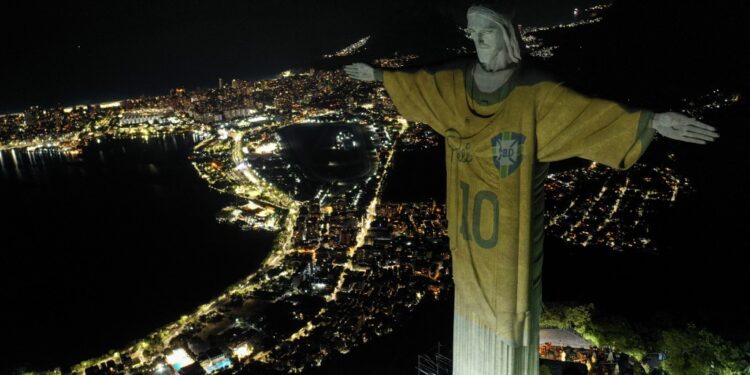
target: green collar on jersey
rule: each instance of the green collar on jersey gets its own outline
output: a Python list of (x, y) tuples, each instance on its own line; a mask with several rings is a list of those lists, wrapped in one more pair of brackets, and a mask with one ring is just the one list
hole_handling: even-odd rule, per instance
[(505, 83), (493, 92), (486, 93), (479, 90), (474, 83), (474, 80), (472, 72), (473, 67), (477, 65), (473, 62), (465, 66), (464, 73), (465, 90), (467, 94), (477, 103), (484, 106), (493, 105), (505, 99), (517, 84), (519, 74), (518, 74), (521, 67), (517, 65), (511, 75)]

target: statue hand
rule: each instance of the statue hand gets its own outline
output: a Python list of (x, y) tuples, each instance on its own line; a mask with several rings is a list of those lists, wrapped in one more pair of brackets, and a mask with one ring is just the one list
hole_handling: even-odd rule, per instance
[(367, 82), (371, 82), (376, 80), (375, 75), (375, 69), (371, 66), (367, 64), (363, 63), (356, 63), (344, 66), (345, 73), (351, 78), (358, 80)]
[(690, 117), (674, 112), (657, 113), (653, 119), (652, 126), (658, 133), (666, 137), (677, 140), (682, 141), (699, 144), (705, 144), (713, 141), (720, 136), (715, 132), (716, 128), (700, 122)]

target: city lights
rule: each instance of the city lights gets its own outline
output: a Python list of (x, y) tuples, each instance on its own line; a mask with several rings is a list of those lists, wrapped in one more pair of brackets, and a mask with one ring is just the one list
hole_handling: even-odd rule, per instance
[(183, 348), (176, 349), (166, 356), (166, 360), (168, 364), (172, 366), (176, 370), (174, 371), (179, 371), (180, 369), (192, 364), (196, 362), (187, 354), (187, 353)]

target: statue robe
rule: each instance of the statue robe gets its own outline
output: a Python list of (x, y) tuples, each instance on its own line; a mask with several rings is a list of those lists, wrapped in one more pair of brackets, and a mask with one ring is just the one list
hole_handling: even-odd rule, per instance
[(452, 68), (430, 71), (423, 69), (415, 72), (385, 71), (382, 77), (385, 88), (400, 114), (408, 120), (427, 124), (446, 138), (447, 198), (448, 233), (454, 270), (455, 300), (453, 359), (453, 375), (538, 374), (538, 350), (544, 227), (544, 180), (550, 162), (576, 157), (592, 160), (619, 170), (631, 167), (650, 144), (655, 132), (650, 125), (654, 113), (646, 111), (630, 111), (615, 103), (581, 95), (556, 82), (540, 78), (519, 66), (504, 85), (492, 93), (482, 93), (475, 87), (471, 73), (475, 60)]

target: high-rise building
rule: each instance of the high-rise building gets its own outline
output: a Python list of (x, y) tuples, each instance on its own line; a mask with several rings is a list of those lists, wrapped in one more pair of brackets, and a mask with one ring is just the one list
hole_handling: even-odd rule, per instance
[(24, 125), (30, 127), (34, 127), (38, 125), (42, 116), (42, 111), (39, 106), (33, 106), (29, 108), (24, 112)]

